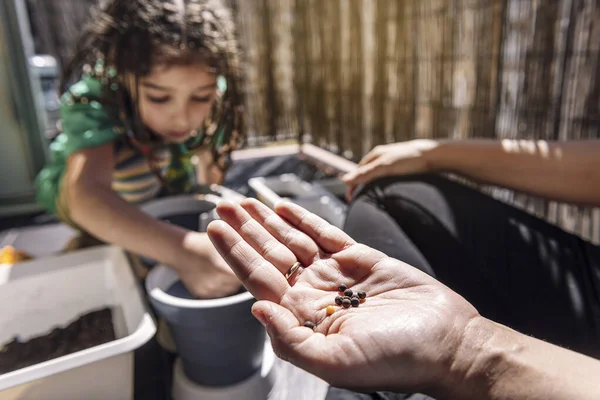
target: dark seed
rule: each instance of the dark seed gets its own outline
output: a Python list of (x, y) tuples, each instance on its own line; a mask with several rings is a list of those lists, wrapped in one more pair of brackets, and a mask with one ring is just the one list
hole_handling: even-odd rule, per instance
[(342, 302), (343, 307), (345, 308), (349, 308), (351, 305), (351, 300), (350, 300), (346, 298), (344, 298)]
[(357, 298), (353, 298), (351, 301), (351, 305), (354, 307), (358, 307), (360, 303), (360, 300)]
[(336, 296), (335, 301), (336, 304), (338, 305), (342, 305), (343, 298), (340, 296)]
[(314, 323), (310, 322), (311, 321), (306, 321), (304, 324), (304, 326), (314, 330), (315, 326)]
[(351, 297), (353, 295), (353, 291), (350, 289), (348, 289), (344, 291), (344, 295), (348, 297)]
[(359, 291), (358, 293), (358, 297), (361, 299), (365, 299), (366, 297), (366, 292), (362, 291)]
[(344, 284), (340, 284), (338, 288), (338, 289), (340, 292), (344, 292), (347, 288), (348, 287)]

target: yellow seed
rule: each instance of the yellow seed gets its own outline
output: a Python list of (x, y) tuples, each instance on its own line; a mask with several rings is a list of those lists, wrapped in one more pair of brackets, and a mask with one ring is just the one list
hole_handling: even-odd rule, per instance
[(335, 310), (334, 306), (331, 305), (327, 306), (326, 311), (326, 312), (328, 316), (332, 315), (335, 311)]
[(4, 248), (0, 249), (0, 264), (12, 264), (16, 263), (17, 259), (17, 255), (16, 251), (14, 247), (9, 245), (10, 246), (5, 246)]

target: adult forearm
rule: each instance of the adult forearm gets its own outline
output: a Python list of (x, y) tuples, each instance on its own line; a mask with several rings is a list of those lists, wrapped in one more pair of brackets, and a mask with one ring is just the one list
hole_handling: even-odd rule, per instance
[(600, 206), (600, 140), (588, 140), (564, 142), (531, 141), (517, 140), (465, 140), (463, 141), (444, 141), (431, 152), (431, 165), (434, 170), (453, 172), (483, 182), (516, 190), (550, 199), (578, 204)]
[(466, 399), (515, 400), (549, 400), (576, 399), (583, 400), (600, 398), (600, 361), (585, 356), (519, 333), (506, 327), (480, 317), (470, 325), (457, 355), (452, 373), (457, 379), (448, 381), (439, 398)]

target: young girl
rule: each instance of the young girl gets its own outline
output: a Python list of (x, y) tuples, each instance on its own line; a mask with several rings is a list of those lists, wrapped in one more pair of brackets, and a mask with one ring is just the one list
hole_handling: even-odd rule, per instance
[[(51, 145), (51, 161), (37, 178), (38, 201), (62, 220), (102, 240), (169, 265), (176, 269), (186, 286), (198, 297), (219, 297), (236, 291), (241, 284), (213, 247), (206, 234), (187, 230), (153, 219), (135, 206), (162, 194), (185, 193), (195, 184), (196, 175), (205, 183), (219, 183), (229, 163), (229, 155), (243, 133), (239, 62), (233, 22), (229, 11), (217, 0), (108, 0), (97, 11), (78, 42), (74, 57), (64, 72), (61, 88), (76, 80), (61, 96), (61, 133)], [(200, 160), (196, 172), (190, 159), (196, 153)]]

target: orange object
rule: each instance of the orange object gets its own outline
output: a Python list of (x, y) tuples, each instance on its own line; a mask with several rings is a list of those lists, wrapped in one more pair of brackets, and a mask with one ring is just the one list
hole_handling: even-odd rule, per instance
[(3, 247), (0, 251), (0, 264), (14, 264), (32, 259), (28, 254), (21, 250), (17, 250), (11, 245)]
[(0, 255), (0, 264), (14, 264), (16, 261), (16, 251), (13, 246), (6, 246), (1, 250)]
[(332, 315), (335, 311), (335, 310), (334, 306), (331, 305), (327, 306), (326, 311), (326, 312), (328, 316)]

